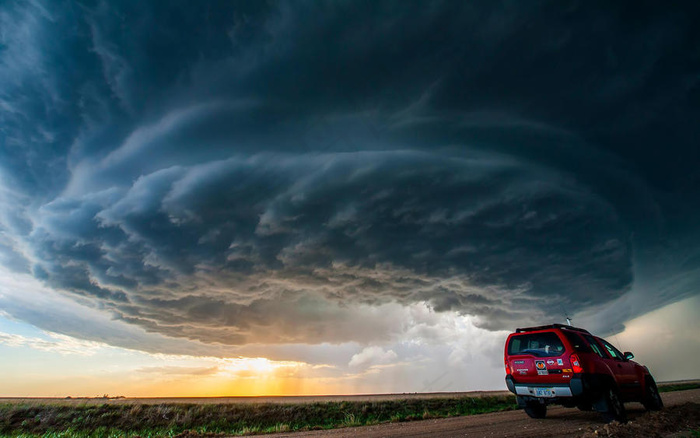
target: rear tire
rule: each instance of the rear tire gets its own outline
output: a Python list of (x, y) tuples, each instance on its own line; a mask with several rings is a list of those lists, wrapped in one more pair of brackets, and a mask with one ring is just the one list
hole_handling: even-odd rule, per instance
[(605, 410), (600, 411), (602, 418), (607, 422), (617, 421), (624, 424), (627, 421), (625, 408), (618, 391), (615, 386), (609, 386), (606, 390), (603, 396), (605, 406), (606, 406)]
[(655, 381), (651, 377), (647, 377), (647, 381), (645, 387), (645, 391), (644, 398), (642, 403), (647, 410), (652, 411), (660, 411), (663, 407), (663, 402), (657, 388)]
[(547, 406), (545, 404), (537, 402), (528, 402), (524, 408), (525, 411), (529, 417), (537, 419), (545, 418), (547, 410)]

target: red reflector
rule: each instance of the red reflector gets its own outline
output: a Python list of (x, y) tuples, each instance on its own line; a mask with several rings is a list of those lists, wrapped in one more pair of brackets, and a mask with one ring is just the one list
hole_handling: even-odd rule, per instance
[(508, 359), (504, 359), (505, 369), (506, 375), (510, 375), (512, 372), (507, 360)]
[(570, 360), (572, 367), (574, 373), (583, 373), (583, 370), (584, 371), (579, 358), (577, 354), (573, 354), (570, 356)]

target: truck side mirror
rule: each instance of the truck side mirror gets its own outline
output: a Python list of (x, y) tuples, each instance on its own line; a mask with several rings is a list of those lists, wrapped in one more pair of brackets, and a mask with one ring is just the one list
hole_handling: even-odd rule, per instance
[(633, 358), (634, 358), (634, 356), (632, 352), (625, 352), (623, 355), (625, 360), (629, 360)]

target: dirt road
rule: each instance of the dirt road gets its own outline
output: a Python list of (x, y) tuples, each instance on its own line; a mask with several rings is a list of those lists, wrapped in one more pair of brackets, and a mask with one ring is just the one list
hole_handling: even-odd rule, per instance
[[(546, 419), (538, 420), (529, 419), (523, 411), (515, 411), (433, 420), (386, 424), (371, 426), (323, 431), (300, 432), (284, 434), (274, 434), (275, 438), (301, 438), (312, 437), (316, 438), (385, 437), (532, 437), (543, 438), (548, 437), (579, 436), (590, 427), (599, 427), (603, 424), (597, 413), (559, 407), (550, 407)], [(688, 402), (700, 403), (700, 389), (662, 393), (663, 401), (667, 407), (678, 405)], [(630, 422), (646, 414), (641, 404), (629, 402), (626, 406)]]

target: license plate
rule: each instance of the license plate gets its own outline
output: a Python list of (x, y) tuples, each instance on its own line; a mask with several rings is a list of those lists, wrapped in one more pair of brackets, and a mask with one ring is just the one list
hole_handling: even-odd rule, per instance
[(535, 396), (540, 397), (555, 397), (551, 388), (535, 388)]

